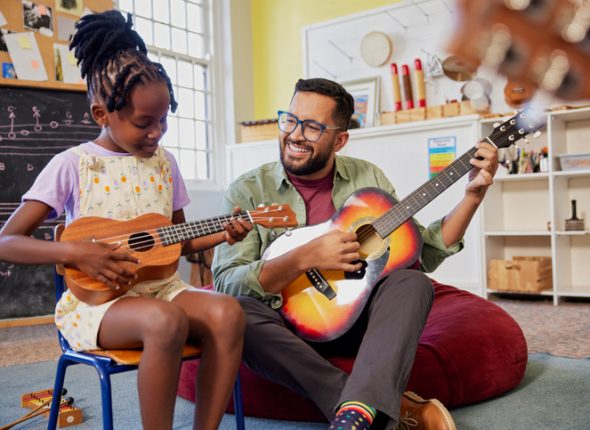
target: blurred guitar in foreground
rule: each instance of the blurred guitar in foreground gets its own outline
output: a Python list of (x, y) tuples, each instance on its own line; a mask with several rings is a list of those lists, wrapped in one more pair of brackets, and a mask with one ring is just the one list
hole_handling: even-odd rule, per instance
[(459, 18), (455, 34), (447, 49), (474, 69), (482, 65), (495, 69), (510, 80), (533, 86), (565, 100), (572, 100), (590, 98), (590, 80), (586, 75), (590, 73), (590, 0), (575, 1), (571, 0), (457, 0)]

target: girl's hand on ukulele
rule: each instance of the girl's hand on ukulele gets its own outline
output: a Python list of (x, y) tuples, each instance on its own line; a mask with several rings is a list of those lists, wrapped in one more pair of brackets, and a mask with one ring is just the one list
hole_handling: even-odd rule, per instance
[(122, 251), (118, 251), (120, 244), (110, 244), (99, 242), (69, 242), (72, 246), (72, 256), (70, 265), (83, 272), (114, 290), (118, 290), (121, 285), (127, 285), (135, 279), (135, 274), (121, 265), (121, 262), (139, 263), (138, 259), (127, 252)]
[(359, 252), (360, 246), (355, 232), (344, 232), (337, 230), (333, 230), (309, 242), (305, 248), (304, 253), (308, 266), (306, 270), (313, 268), (324, 270), (340, 270), (348, 272), (354, 272), (362, 269)]
[[(252, 229), (253, 227), (251, 223), (241, 218), (231, 218), (229, 222), (224, 224), (224, 239), (230, 246), (237, 242), (243, 240)], [(242, 210), (238, 207), (234, 207), (233, 213), (238, 213)]]

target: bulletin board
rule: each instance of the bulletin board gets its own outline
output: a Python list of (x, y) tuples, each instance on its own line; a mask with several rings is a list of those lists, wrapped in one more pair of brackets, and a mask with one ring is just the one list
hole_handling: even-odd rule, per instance
[[(380, 81), (380, 96), (378, 111), (383, 112), (393, 110), (393, 89), (390, 64), (396, 62), (400, 71), (403, 64), (408, 64), (416, 96), (415, 80), (413, 75), (415, 58), (420, 58), (425, 72), (427, 105), (442, 104), (451, 100), (460, 100), (462, 83), (446, 78), (439, 67), (438, 76), (428, 70), (436, 70), (436, 59), (443, 60), (449, 56), (446, 47), (453, 34), (457, 19), (457, 12), (454, 0), (401, 0), (389, 6), (312, 25), (302, 28), (304, 73), (306, 77), (322, 77), (342, 83), (378, 76)], [(392, 49), (389, 57), (382, 66), (371, 66), (366, 63), (361, 53), (361, 46), (365, 37), (372, 32), (385, 33), (391, 42)], [(478, 72), (478, 76), (488, 79), (492, 84), (494, 91), (491, 96), (493, 109), (497, 111), (510, 110), (503, 99), (502, 90), (506, 82), (504, 77), (483, 70)]]
[[(42, 58), (43, 65), (47, 75), (47, 80), (42, 81), (5, 78), (0, 74), (0, 86), (10, 86), (63, 89), (85, 91), (87, 87), (82, 83), (65, 83), (56, 79), (56, 62), (54, 50), (54, 44), (69, 45), (67, 38), (70, 33), (69, 28), (80, 18), (80, 14), (86, 9), (95, 12), (100, 12), (114, 8), (112, 0), (14, 0), (1, 0), (0, 5), (0, 11), (6, 20), (6, 24), (0, 27), (1, 31), (15, 33), (32, 32)], [(0, 50), (0, 65), (13, 62), (8, 52)], [(44, 21), (39, 20), (35, 21), (30, 18), (31, 11), (41, 11), (44, 17)]]

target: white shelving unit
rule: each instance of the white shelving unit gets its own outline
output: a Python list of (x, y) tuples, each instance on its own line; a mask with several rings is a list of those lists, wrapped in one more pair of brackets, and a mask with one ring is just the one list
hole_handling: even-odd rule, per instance
[[(590, 170), (562, 171), (558, 155), (567, 154), (590, 153), (590, 108), (547, 113), (547, 129), (540, 139), (532, 142), (530, 147), (538, 150), (544, 146), (548, 147), (549, 161), (548, 172), (509, 175), (500, 171), (484, 202), (482, 220), (483, 232), (483, 271), (486, 296), (497, 292), (488, 289), (487, 280), (488, 264), (491, 259), (510, 259), (515, 256), (547, 256), (552, 258), (553, 271), (552, 288), (536, 294), (552, 297), (555, 305), (564, 297), (590, 297)], [(571, 199), (577, 200), (577, 213), (579, 218), (585, 218), (585, 231), (575, 232), (565, 230), (565, 220), (571, 217)], [(489, 135), (496, 120), (480, 120), (481, 136)]]

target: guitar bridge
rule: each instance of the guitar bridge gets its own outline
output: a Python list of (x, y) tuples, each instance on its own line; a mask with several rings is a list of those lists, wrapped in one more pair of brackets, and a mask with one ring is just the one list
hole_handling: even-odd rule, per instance
[(336, 297), (336, 293), (333, 289), (328, 282), (319, 271), (315, 269), (311, 269), (305, 273), (307, 278), (311, 283), (313, 287), (325, 296), (328, 300), (332, 300)]

